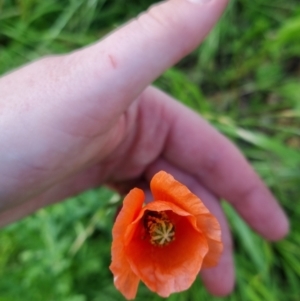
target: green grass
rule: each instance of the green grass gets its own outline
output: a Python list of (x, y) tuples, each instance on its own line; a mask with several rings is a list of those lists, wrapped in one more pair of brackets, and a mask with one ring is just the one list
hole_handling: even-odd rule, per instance
[[(262, 300), (281, 300), (300, 301), (300, 151), (300, 5), (298, 0), (237, 0), (231, 2), (225, 15), (200, 48), (158, 79), (156, 84), (202, 114), (220, 130), (237, 144), (281, 202), (290, 217), (292, 233), (284, 240), (277, 243), (268, 243), (252, 232), (228, 205), (223, 205), (229, 219), (234, 238), (237, 273), (237, 285), (233, 294), (223, 300), (251, 301)], [(113, 287), (112, 277), (108, 269), (110, 258), (111, 230), (115, 207), (116, 196), (108, 190), (97, 189), (73, 198), (65, 202), (45, 209), (0, 231), (0, 301), (39, 301), (80, 301), (125, 300)], [(0, 0), (0, 74), (47, 54), (67, 52), (95, 41), (149, 6), (154, 1), (102, 0), (85, 1), (81, 0), (49, 0), (45, 1), (31, 0), (14, 1), (10, 0)], [(208, 295), (200, 283), (196, 282), (189, 291), (171, 296), (168, 301), (209, 300), (219, 300)], [(136, 300), (163, 300), (141, 286)]]

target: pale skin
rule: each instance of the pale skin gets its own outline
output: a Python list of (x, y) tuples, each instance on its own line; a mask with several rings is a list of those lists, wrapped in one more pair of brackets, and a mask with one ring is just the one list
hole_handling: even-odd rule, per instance
[(225, 198), (252, 228), (268, 240), (279, 240), (288, 233), (288, 221), (278, 203), (236, 147), (197, 114), (180, 104), (169, 96), (150, 85), (159, 75), (197, 47), (218, 20), (227, 4), (227, 0), (214, 0), (198, 3), (186, 0), (171, 0), (157, 5), (94, 45), (63, 56), (55, 56), (42, 59), (2, 77), (0, 84), (0, 224), (4, 226), (33, 212), (42, 207), (57, 202), (88, 189), (102, 185), (110, 185), (123, 193), (134, 186), (146, 187), (153, 174), (161, 169), (167, 171), (197, 194), (220, 221), (225, 249), (218, 266), (201, 272), (204, 284), (212, 294), (221, 296), (231, 292), (234, 285), (234, 273), (231, 237), (219, 200)]

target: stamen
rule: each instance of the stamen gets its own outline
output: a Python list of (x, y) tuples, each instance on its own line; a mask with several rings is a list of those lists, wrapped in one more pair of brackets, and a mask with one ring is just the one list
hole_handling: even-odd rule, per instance
[(168, 217), (167, 213), (164, 211), (160, 212), (148, 211), (145, 213), (144, 222), (144, 226), (150, 237), (150, 240), (151, 244), (158, 246), (165, 246), (167, 245), (175, 239), (175, 227)]

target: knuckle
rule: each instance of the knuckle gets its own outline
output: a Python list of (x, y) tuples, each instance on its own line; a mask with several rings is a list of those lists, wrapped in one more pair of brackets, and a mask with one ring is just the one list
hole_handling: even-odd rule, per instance
[(221, 169), (221, 165), (223, 161), (222, 159), (223, 157), (222, 152), (218, 151), (210, 151), (210, 152), (205, 155), (207, 156), (204, 156), (201, 166), (201, 177), (205, 177), (208, 174), (212, 176), (215, 175), (219, 174), (219, 172)]
[(259, 194), (262, 191), (260, 182), (258, 180), (250, 182), (249, 182), (245, 185), (241, 187), (239, 187), (236, 199), (238, 200), (235, 202), (238, 202), (244, 206), (248, 203), (255, 199), (255, 195)]
[(143, 31), (144, 31), (149, 35), (153, 36), (153, 33), (160, 33), (164, 31), (171, 32), (174, 30), (175, 25), (175, 21), (170, 15), (170, 14), (165, 13), (158, 5), (154, 5), (148, 9), (145, 13), (143, 13), (136, 18), (137, 23)]

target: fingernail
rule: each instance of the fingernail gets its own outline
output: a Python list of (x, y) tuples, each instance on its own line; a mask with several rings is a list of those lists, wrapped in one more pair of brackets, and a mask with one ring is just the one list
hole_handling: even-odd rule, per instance
[(210, 2), (212, 0), (186, 0), (192, 3), (199, 4), (205, 4)]

